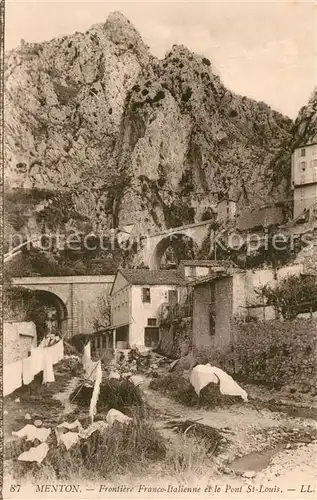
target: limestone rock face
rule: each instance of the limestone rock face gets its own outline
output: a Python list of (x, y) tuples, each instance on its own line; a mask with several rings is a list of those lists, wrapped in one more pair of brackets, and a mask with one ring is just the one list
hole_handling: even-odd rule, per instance
[(7, 171), (10, 176), (10, 182), (25, 188), (42, 187), (55, 189), (81, 187), (88, 181), (90, 186), (106, 177), (111, 166), (112, 154), (118, 136), (127, 93), (151, 57), (137, 32), (121, 14), (113, 13), (105, 24), (95, 26), (84, 34), (79, 33), (43, 44), (26, 44), (8, 54), (6, 60), (6, 119), (7, 127), (6, 140), (7, 144), (6, 151)]
[(306, 144), (312, 142), (317, 142), (317, 86), (313, 92), (309, 101), (307, 105), (302, 107), (297, 118), (295, 122), (295, 136), (297, 141), (296, 146)]
[[(112, 13), (104, 24), (97, 24), (84, 34), (79, 33), (39, 44), (24, 44), (6, 55), (5, 81), (6, 157), (6, 176), (11, 187), (18, 187), (22, 190), (50, 190), (51, 204), (45, 208), (44, 224), (55, 206), (65, 212), (59, 220), (66, 224), (78, 219), (87, 221), (94, 230), (103, 230), (129, 222), (134, 222), (138, 231), (145, 232), (199, 221), (206, 211), (212, 210), (223, 197), (235, 198), (240, 208), (253, 208), (284, 199), (288, 195), (293, 122), (265, 104), (237, 95), (225, 88), (211, 62), (206, 58), (191, 52), (184, 46), (173, 46), (162, 61), (154, 58), (131, 23), (119, 13)], [(316, 121), (316, 107), (313, 101), (301, 113), (297, 126), (298, 134), (303, 128), (314, 128)], [(281, 156), (283, 160), (283, 169), (279, 168)]]

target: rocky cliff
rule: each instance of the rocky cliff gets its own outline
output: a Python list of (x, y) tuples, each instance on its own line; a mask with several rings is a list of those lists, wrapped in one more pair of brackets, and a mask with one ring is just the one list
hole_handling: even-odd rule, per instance
[(295, 143), (296, 147), (309, 143), (313, 142), (317, 142), (317, 86), (313, 92), (309, 101), (307, 105), (302, 107), (297, 118), (295, 122), (294, 131), (294, 135)]
[[(31, 216), (34, 232), (48, 225), (64, 227), (86, 223), (86, 229), (102, 230), (128, 222), (135, 222), (140, 231), (154, 230), (194, 222), (211, 216), (218, 201), (225, 197), (235, 198), (240, 208), (252, 208), (284, 199), (288, 194), (293, 122), (263, 103), (235, 94), (224, 87), (212, 63), (206, 58), (191, 52), (184, 46), (173, 46), (162, 61), (154, 58), (133, 26), (119, 13), (112, 13), (104, 24), (95, 25), (89, 31), (38, 44), (25, 43), (7, 54), (5, 63), (6, 175), (8, 184), (15, 189), (15, 204), (23, 205), (26, 196), (36, 192), (36, 203), (27, 202), (29, 217), (22, 214), (27, 225)], [(314, 103), (301, 113), (309, 121), (316, 116)], [(9, 215), (7, 228), (13, 223)]]

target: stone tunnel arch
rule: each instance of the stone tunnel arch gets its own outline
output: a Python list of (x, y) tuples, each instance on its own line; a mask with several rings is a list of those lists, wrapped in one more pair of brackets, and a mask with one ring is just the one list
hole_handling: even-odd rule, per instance
[(150, 261), (150, 269), (160, 269), (163, 257), (168, 248), (173, 248), (177, 260), (176, 265), (180, 260), (191, 259), (196, 258), (199, 250), (199, 246), (193, 237), (189, 236), (185, 233), (177, 232), (165, 236), (159, 240), (154, 249), (151, 256)]
[(66, 335), (68, 328), (68, 319), (69, 317), (66, 305), (60, 297), (54, 293), (50, 291), (42, 290), (34, 290), (35, 295), (46, 304), (51, 306), (55, 308), (56, 312), (56, 317), (57, 325), (59, 332), (62, 336)]
[(64, 337), (68, 333), (69, 312), (68, 314), (67, 306), (63, 300), (55, 293), (49, 290), (45, 290), (41, 288), (37, 288), (33, 286), (24, 286), (23, 288), (30, 290), (35, 298), (44, 305), (49, 306), (55, 309), (56, 313), (56, 324), (58, 331), (58, 333)]

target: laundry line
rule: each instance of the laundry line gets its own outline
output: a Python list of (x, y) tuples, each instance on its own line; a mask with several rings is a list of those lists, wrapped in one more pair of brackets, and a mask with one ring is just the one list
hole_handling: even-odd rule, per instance
[(44, 338), (39, 346), (31, 349), (31, 355), (12, 363), (4, 365), (3, 370), (3, 396), (7, 396), (23, 385), (29, 385), (37, 374), (43, 371), (43, 383), (55, 381), (54, 377), (53, 366), (64, 358), (64, 343), (62, 339), (50, 346), (45, 346), (45, 339)]

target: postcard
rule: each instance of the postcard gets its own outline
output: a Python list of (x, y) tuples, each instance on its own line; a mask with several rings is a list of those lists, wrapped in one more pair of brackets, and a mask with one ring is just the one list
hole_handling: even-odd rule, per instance
[(316, 4), (305, 1), (145, 1), (8, 0), (1, 3), (1, 131), (3, 170), (3, 499), (11, 499), (220, 499), (308, 499), (316, 496), (317, 409), (316, 370), (317, 313), (317, 157)]

